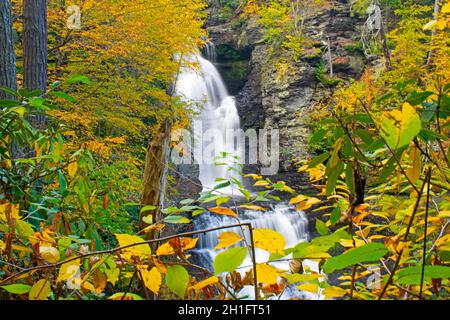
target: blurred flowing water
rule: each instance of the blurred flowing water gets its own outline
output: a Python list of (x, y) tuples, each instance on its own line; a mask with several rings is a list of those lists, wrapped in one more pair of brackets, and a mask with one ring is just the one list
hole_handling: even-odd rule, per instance
[[(198, 64), (199, 68), (184, 68), (178, 78), (176, 89), (177, 94), (187, 101), (194, 104), (194, 109), (198, 111), (198, 115), (193, 118), (193, 122), (201, 121), (201, 130), (194, 133), (194, 139), (210, 142), (214, 147), (214, 151), (209, 154), (204, 153), (204, 144), (197, 143), (193, 151), (195, 160), (199, 165), (199, 178), (203, 187), (203, 191), (210, 191), (217, 183), (215, 178), (223, 178), (228, 179), (232, 176), (237, 179), (242, 178), (223, 166), (215, 166), (213, 159), (221, 152), (225, 152), (231, 155), (241, 157), (241, 150), (239, 146), (233, 143), (226, 143), (225, 139), (227, 130), (240, 130), (240, 122), (234, 97), (230, 96), (218, 71), (211, 61), (215, 61), (216, 55), (214, 46), (210, 44), (206, 47), (206, 58), (198, 54), (192, 56), (189, 60)], [(291, 247), (303, 241), (308, 241), (308, 221), (303, 212), (297, 210), (291, 205), (279, 204), (272, 204), (272, 209), (265, 212), (248, 210), (240, 211), (239, 216), (241, 222), (251, 222), (253, 228), (272, 229), (283, 235), (286, 240), (286, 247)], [(196, 250), (191, 251), (198, 263), (212, 271), (214, 258), (220, 251), (212, 250), (217, 244), (219, 235), (224, 232), (231, 231), (238, 233), (250, 243), (248, 231), (238, 228), (214, 231), (200, 236)], [(236, 224), (236, 220), (230, 217), (205, 213), (195, 218), (195, 226), (197, 230), (220, 226)], [(286, 299), (294, 297), (313, 299), (320, 299), (320, 295), (301, 292), (290, 286), (284, 292), (281, 299)], [(269, 258), (269, 252), (256, 248), (256, 261), (260, 263), (267, 262)], [(282, 261), (269, 263), (279, 269), (288, 271), (290, 268), (288, 259), (292, 256), (288, 256)], [(252, 266), (250, 252), (246, 259), (238, 270), (243, 276)], [(239, 294), (253, 298), (253, 288), (249, 285)], [(305, 260), (302, 265), (313, 270), (318, 270), (316, 262)], [(229, 187), (220, 190), (220, 192), (233, 196), (233, 190)]]

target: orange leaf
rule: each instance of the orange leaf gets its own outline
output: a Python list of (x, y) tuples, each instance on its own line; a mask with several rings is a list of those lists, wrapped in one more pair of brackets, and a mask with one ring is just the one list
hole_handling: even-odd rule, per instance
[(157, 255), (159, 256), (164, 255), (169, 255), (177, 253), (177, 251), (180, 252), (194, 248), (198, 240), (198, 238), (187, 238), (181, 237), (183, 238), (177, 238), (171, 239), (175, 241), (173, 241), (167, 242), (163, 244), (157, 249), (156, 254)]
[(212, 207), (214, 208), (209, 208), (208, 210), (214, 213), (222, 215), (226, 215), (234, 217), (237, 217), (237, 214), (232, 210), (228, 208), (220, 207)]

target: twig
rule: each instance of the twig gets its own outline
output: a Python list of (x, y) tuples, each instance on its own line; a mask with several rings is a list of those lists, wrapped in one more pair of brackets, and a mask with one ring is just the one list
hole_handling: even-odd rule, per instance
[(136, 276), (138, 272), (138, 270), (136, 269), (133, 274), (128, 285), (128, 286), (123, 295), (121, 298), (122, 301), (126, 296), (129, 291), (130, 291), (133, 281)]
[[(431, 173), (430, 169), (427, 174), (427, 176), (418, 193), (418, 196), (411, 217), (404, 235), (403, 242), (407, 242), (407, 239), (413, 222), (420, 203), (426, 181)], [(383, 288), (378, 299), (378, 301), (382, 299), (387, 289), (391, 283), (396, 272), (398, 268), (404, 249), (403, 247), (398, 254), (396, 262), (390, 274), (389, 278), (387, 282)]]
[(424, 222), (424, 231), (423, 250), (422, 261), (421, 278), (419, 296), (422, 301), (423, 284), (424, 280), (425, 267), (426, 261), (427, 236), (427, 232), (428, 216), (429, 212), (430, 190), (431, 168), (429, 168), (428, 171), (427, 175), (428, 179), (428, 187), (426, 201), (425, 221)]
[(258, 292), (258, 288), (257, 283), (258, 285), (257, 278), (256, 259), (255, 250), (254, 239), (253, 235), (253, 231), (251, 223), (248, 224), (248, 225), (250, 236), (251, 245), (252, 255), (253, 270), (254, 276), (254, 284), (255, 300), (258, 300), (259, 297)]

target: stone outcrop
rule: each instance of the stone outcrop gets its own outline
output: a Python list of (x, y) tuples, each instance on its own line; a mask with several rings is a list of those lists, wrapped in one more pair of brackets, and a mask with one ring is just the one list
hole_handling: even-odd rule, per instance
[[(302, 58), (297, 62), (292, 62), (292, 72), (278, 79), (275, 66), (269, 58), (267, 45), (262, 41), (262, 33), (256, 21), (251, 19), (243, 25), (239, 25), (233, 20), (223, 23), (214, 17), (214, 13), (217, 8), (213, 4), (207, 26), (210, 37), (220, 53), (222, 47), (236, 51), (234, 60), (247, 63), (238, 87), (234, 86), (231, 82), (236, 80), (231, 77), (224, 77), (236, 99), (243, 129), (254, 128), (278, 128), (280, 133), (280, 171), (285, 174), (294, 171), (293, 159), (303, 159), (311, 153), (307, 145), (310, 133), (309, 116), (319, 101), (328, 95), (334, 86), (323, 82), (318, 75), (319, 71), (328, 72), (327, 67), (319, 68), (327, 62), (324, 54), (330, 44), (333, 64), (334, 78), (343, 81), (359, 77), (365, 64), (364, 57), (358, 46), (361, 28), (364, 22), (350, 14), (350, 5), (347, 0), (333, 1), (333, 9), (324, 9), (305, 20), (306, 34), (313, 44), (304, 51)], [(233, 60), (218, 56), (219, 69), (222, 64), (229, 65)]]

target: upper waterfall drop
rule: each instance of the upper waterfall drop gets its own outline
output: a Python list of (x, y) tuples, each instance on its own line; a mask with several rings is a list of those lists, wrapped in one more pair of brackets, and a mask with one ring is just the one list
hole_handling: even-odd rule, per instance
[[(240, 130), (240, 121), (234, 97), (229, 95), (224, 82), (215, 66), (199, 54), (190, 56), (189, 61), (198, 64), (198, 68), (184, 67), (178, 77), (175, 90), (182, 99), (193, 105), (195, 110), (198, 114), (193, 117), (194, 145), (193, 152), (195, 161), (199, 166), (199, 178), (205, 191), (211, 191), (217, 183), (216, 178), (228, 179), (232, 177), (241, 181), (240, 175), (236, 174), (234, 170), (228, 170), (229, 166), (215, 164), (215, 158), (225, 151), (230, 157), (241, 157), (240, 143), (235, 143), (234, 135)], [(207, 50), (209, 56), (215, 57), (215, 51), (213, 46), (209, 46)], [(225, 188), (220, 190), (221, 193), (232, 193), (232, 188)], [(238, 165), (233, 165), (236, 170)]]

